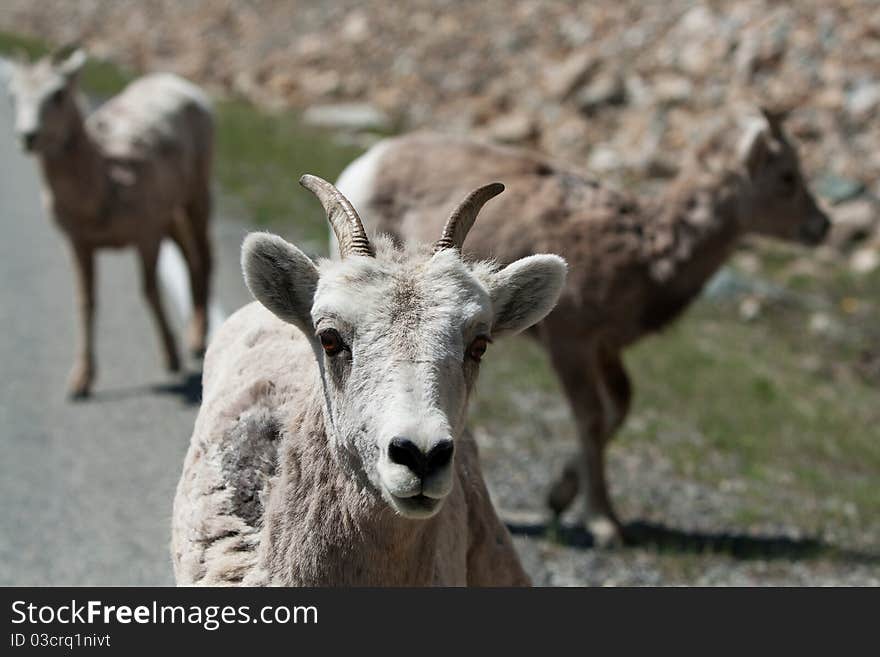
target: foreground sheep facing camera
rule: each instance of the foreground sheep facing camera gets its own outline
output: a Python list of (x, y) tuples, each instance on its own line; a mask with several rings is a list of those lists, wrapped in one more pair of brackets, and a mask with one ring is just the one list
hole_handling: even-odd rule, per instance
[(566, 264), (556, 255), (535, 255), (499, 268), (487, 263), (466, 263), (460, 256), (460, 247), (481, 206), (504, 188), (498, 183), (476, 189), (454, 210), (433, 249), (398, 250), (386, 239), (369, 240), (353, 207), (332, 185), (311, 175), (300, 182), (320, 198), (339, 244), (340, 259), (314, 263), (296, 247), (270, 234), (250, 234), (242, 247), (242, 265), (246, 282), (257, 302), (240, 309), (220, 328), (205, 357), (204, 397), (178, 487), (173, 511), (172, 556), (178, 584), (314, 585), (528, 585), (506, 528), (495, 515), (481, 474), (475, 442), (464, 430), (467, 403), (489, 340), (526, 329), (550, 312), (564, 284)]
[(87, 56), (79, 49), (65, 57), (60, 51), (33, 64), (13, 63), (10, 87), (16, 106), (15, 128), (24, 150), (35, 154), (42, 170), (44, 208), (69, 240), (74, 265), (80, 326), (76, 358), (67, 390), (74, 399), (89, 395), (95, 376), (94, 338), (95, 286), (95, 249), (134, 246), (140, 255), (143, 293), (159, 331), (166, 368), (173, 372), (180, 369), (178, 350), (161, 302), (157, 280), (157, 265), (161, 240), (169, 236), (179, 245), (188, 264), (193, 302), (193, 314), (190, 326), (190, 347), (197, 356), (204, 351), (207, 332), (207, 309), (212, 258), (207, 227), (211, 209), (210, 185), (213, 141), (213, 118), (209, 100), (197, 87), (172, 74), (157, 74), (139, 78), (85, 119), (78, 99), (77, 78)]
[(584, 493), (585, 524), (599, 545), (621, 540), (621, 526), (610, 500), (605, 471), (605, 449), (628, 414), (632, 388), (621, 355), (625, 348), (676, 319), (733, 251), (742, 234), (755, 233), (813, 245), (821, 241), (830, 224), (806, 186), (795, 149), (784, 133), (780, 116), (766, 112), (749, 118), (744, 127), (726, 125), (705, 144), (663, 195), (642, 199), (612, 190), (583, 173), (563, 167), (533, 152), (441, 135), (417, 134), (382, 141), (349, 166), (339, 178), (339, 187), (360, 209), (369, 226), (401, 240), (420, 240), (437, 230), (437, 219), (475, 180), (504, 179), (509, 192), (487, 211), (471, 237), (467, 253), (507, 263), (537, 251), (558, 253), (567, 259), (571, 271), (557, 307), (532, 333), (547, 350), (571, 406), (582, 450), (569, 464), (549, 495), (550, 506), (558, 514), (570, 505), (580, 488)]

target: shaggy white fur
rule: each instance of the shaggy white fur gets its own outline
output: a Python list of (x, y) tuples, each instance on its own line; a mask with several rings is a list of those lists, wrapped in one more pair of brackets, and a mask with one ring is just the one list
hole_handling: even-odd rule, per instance
[(566, 265), (557, 255), (536, 255), (502, 268), (483, 263), (467, 264), (456, 250), (396, 249), (388, 239), (374, 238), (375, 258), (356, 255), (314, 263), (294, 246), (273, 235), (255, 233), (244, 240), (242, 262), (246, 283), (258, 301), (227, 319), (207, 352), (204, 374), (204, 397), (175, 501), (172, 548), (177, 582), (306, 585), (527, 584), (508, 534), (489, 503), (472, 438), (464, 431), (466, 411), (486, 339), (523, 330), (550, 312), (564, 284)]

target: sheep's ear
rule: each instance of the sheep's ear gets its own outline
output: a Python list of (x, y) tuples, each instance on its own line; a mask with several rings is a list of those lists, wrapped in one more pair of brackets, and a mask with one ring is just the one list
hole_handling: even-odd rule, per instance
[(492, 332), (493, 336), (511, 335), (523, 331), (544, 318), (554, 307), (564, 286), (567, 269), (567, 263), (557, 255), (539, 254), (518, 260), (492, 275), (488, 286), (495, 314)]
[(58, 71), (63, 74), (66, 78), (71, 79), (77, 75), (85, 64), (87, 59), (86, 53), (82, 49), (77, 48), (68, 56), (56, 64)]
[(241, 261), (245, 282), (252, 295), (271, 312), (284, 321), (296, 325), (308, 335), (313, 333), (311, 310), (319, 276), (317, 267), (302, 251), (278, 236), (267, 233), (250, 233), (243, 243)]
[(753, 121), (746, 129), (739, 146), (739, 159), (749, 176), (754, 176), (771, 156), (778, 147), (771, 134), (771, 130), (767, 120), (763, 119)]
[(779, 137), (783, 135), (783, 124), (787, 119), (791, 112), (792, 108), (774, 107), (761, 106), (759, 109), (763, 117), (767, 122), (769, 128), (772, 135)]

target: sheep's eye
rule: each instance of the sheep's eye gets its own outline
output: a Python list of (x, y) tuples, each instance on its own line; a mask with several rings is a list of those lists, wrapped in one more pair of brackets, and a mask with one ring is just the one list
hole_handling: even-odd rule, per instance
[(790, 171), (786, 171), (781, 174), (780, 180), (786, 188), (790, 189), (794, 188), (797, 181), (796, 175)]
[(327, 329), (320, 332), (318, 336), (325, 353), (329, 356), (335, 356), (345, 348), (345, 346), (339, 333), (334, 329)]
[(486, 351), (490, 341), (488, 337), (484, 336), (478, 336), (473, 340), (468, 348), (468, 356), (475, 361), (479, 362)]

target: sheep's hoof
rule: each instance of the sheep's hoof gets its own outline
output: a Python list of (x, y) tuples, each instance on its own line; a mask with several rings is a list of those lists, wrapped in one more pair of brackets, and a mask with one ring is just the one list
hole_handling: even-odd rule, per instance
[(624, 542), (620, 525), (615, 521), (605, 516), (599, 516), (589, 519), (586, 523), (586, 528), (592, 536), (595, 547), (604, 549), (620, 547), (623, 546)]
[(80, 401), (90, 397), (90, 391), (94, 375), (93, 371), (87, 367), (77, 367), (72, 371), (68, 381), (67, 392), (67, 399), (73, 401)]
[(91, 393), (89, 387), (85, 386), (86, 387), (80, 387), (72, 388), (68, 389), (67, 394), (67, 399), (74, 402), (78, 401), (82, 401), (88, 399)]

